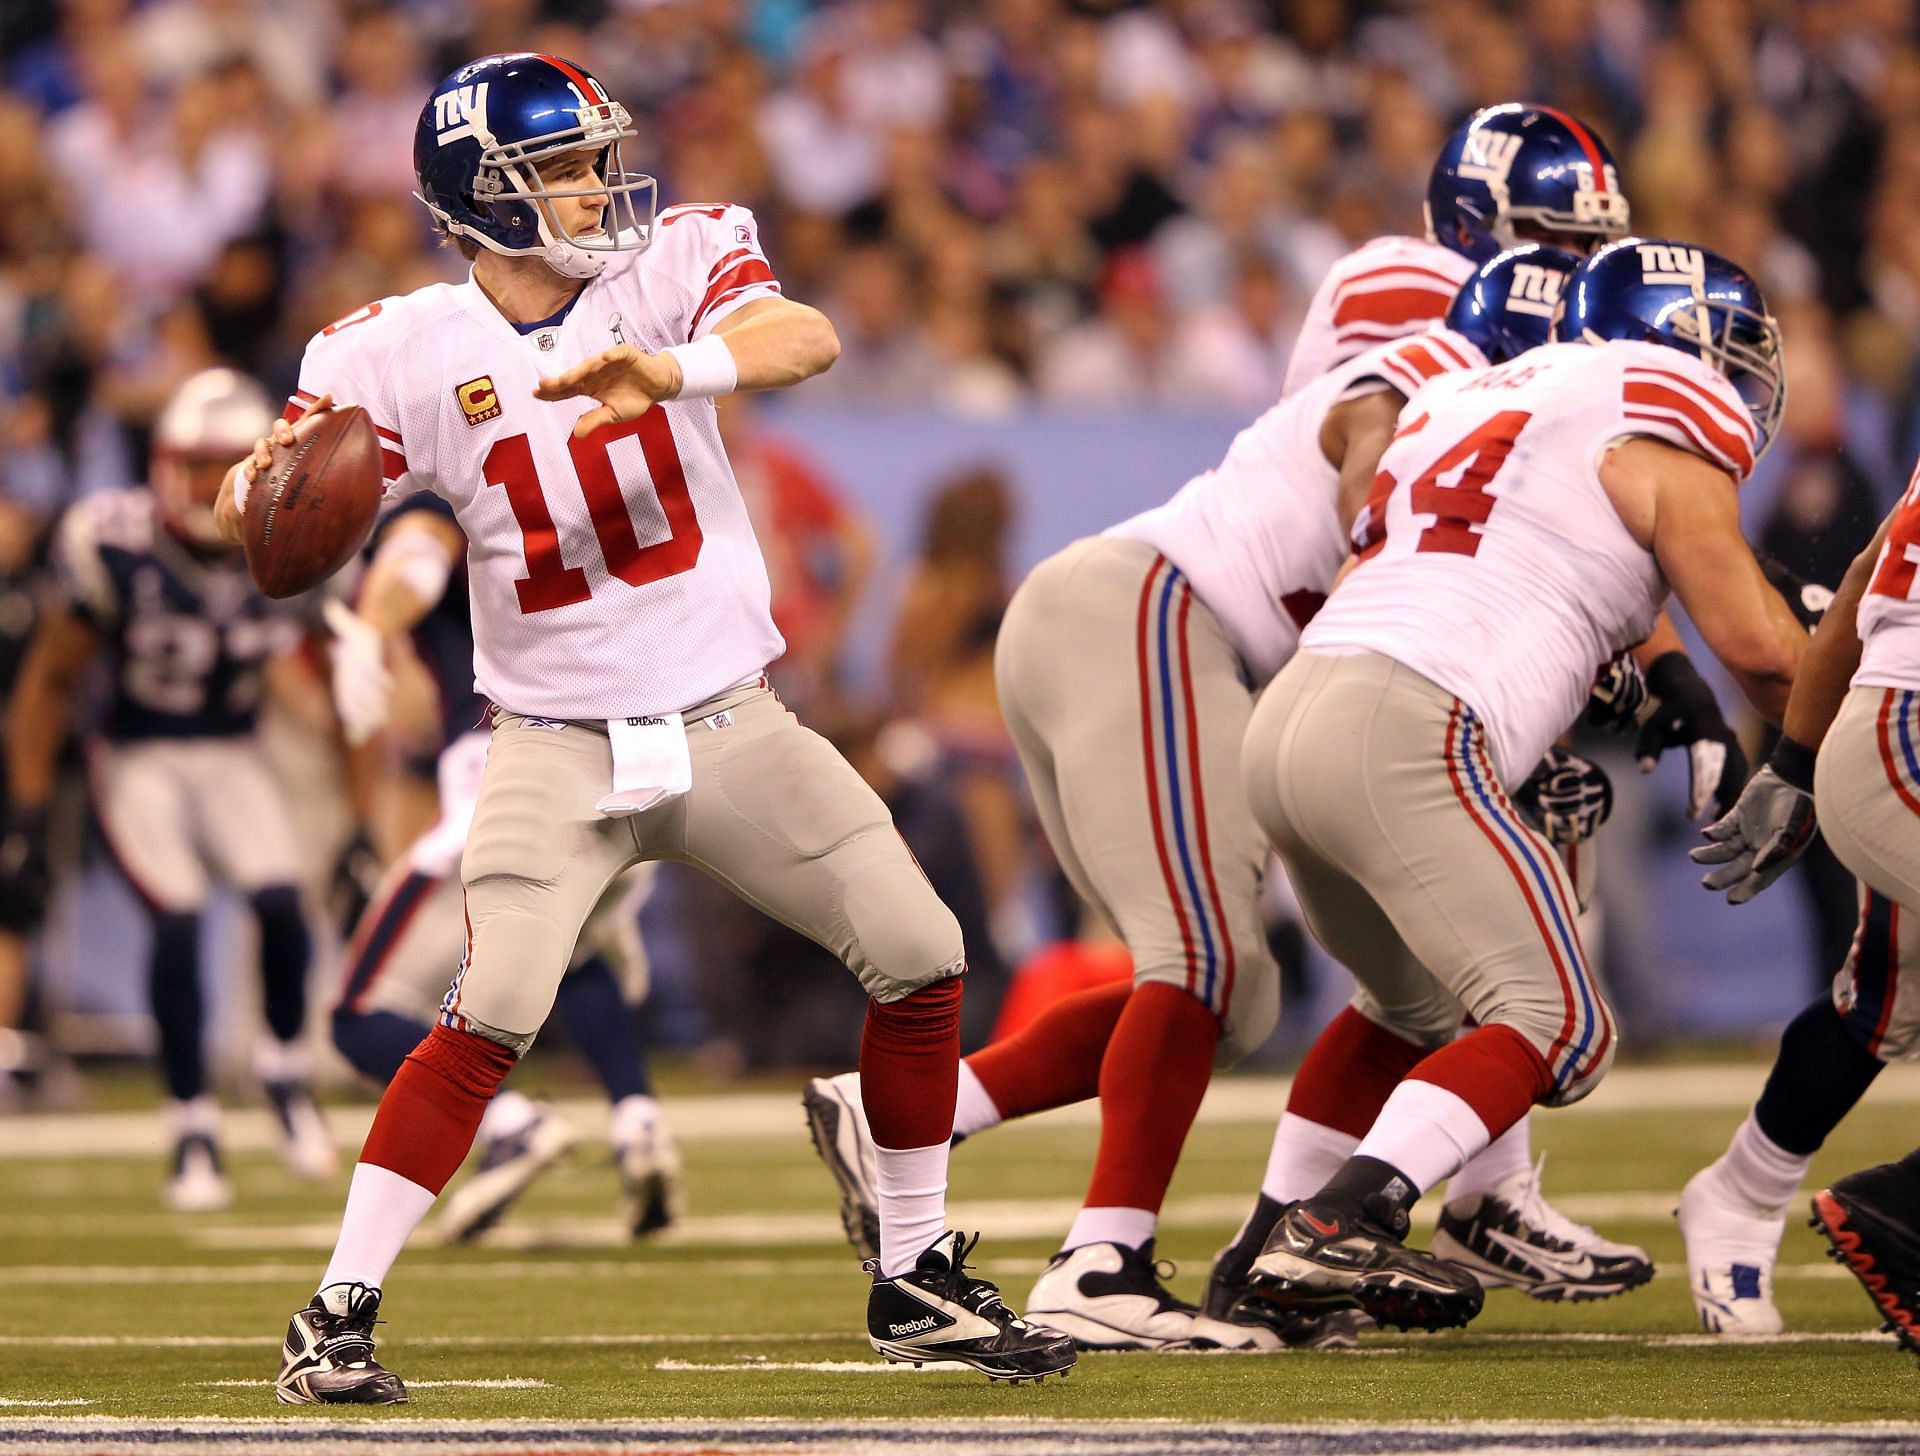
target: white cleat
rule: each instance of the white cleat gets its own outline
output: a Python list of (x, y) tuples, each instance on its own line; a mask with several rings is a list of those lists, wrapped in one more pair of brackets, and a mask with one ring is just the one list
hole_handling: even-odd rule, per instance
[(307, 1085), (302, 1082), (268, 1081), (263, 1086), (274, 1114), (280, 1138), (279, 1151), (289, 1170), (302, 1179), (320, 1181), (332, 1178), (340, 1171), (339, 1154), (323, 1117)]
[(683, 1159), (671, 1129), (654, 1098), (628, 1098), (634, 1105), (633, 1112), (617, 1112), (613, 1133), (613, 1150), (620, 1170), (623, 1192), (623, 1213), (632, 1236), (642, 1237), (666, 1228), (681, 1216)]
[(188, 1213), (216, 1212), (228, 1208), (233, 1202), (233, 1187), (223, 1173), (218, 1149), (212, 1137), (205, 1133), (187, 1133), (178, 1138), (175, 1145), (172, 1174), (163, 1193), (165, 1204), (175, 1212)]
[(1610, 1297), (1647, 1284), (1655, 1270), (1645, 1249), (1608, 1240), (1592, 1228), (1569, 1219), (1545, 1199), (1541, 1191), (1544, 1153), (1532, 1169), (1511, 1174), (1489, 1191), (1460, 1198), (1444, 1205), (1430, 1252), (1468, 1270), (1484, 1288), (1511, 1287), (1544, 1301), (1584, 1301)]
[(864, 1260), (879, 1258), (879, 1225), (876, 1160), (861, 1095), (858, 1072), (809, 1080), (803, 1095), (803, 1104), (816, 1151), (834, 1178), (841, 1194), (841, 1215), (846, 1238)]
[(438, 1225), (441, 1236), (450, 1242), (467, 1242), (491, 1228), (528, 1186), (569, 1151), (577, 1137), (573, 1128), (550, 1108), (536, 1106), (533, 1118), (511, 1132), (482, 1142), (480, 1166), (449, 1199)]
[(1218, 1349), (1271, 1351), (1282, 1348), (1281, 1338), (1263, 1325), (1214, 1319), (1171, 1293), (1161, 1281), (1161, 1269), (1171, 1278), (1172, 1266), (1155, 1263), (1152, 1239), (1138, 1250), (1114, 1243), (1088, 1244), (1057, 1254), (1037, 1281), (1026, 1304), (1029, 1321), (1067, 1333), (1082, 1350), (1169, 1350)]
[(1686, 1250), (1691, 1295), (1703, 1329), (1709, 1333), (1739, 1335), (1777, 1334), (1783, 1329), (1783, 1319), (1773, 1300), (1772, 1275), (1788, 1212), (1759, 1209), (1739, 1198), (1721, 1180), (1716, 1162), (1693, 1176), (1686, 1184), (1675, 1212)]

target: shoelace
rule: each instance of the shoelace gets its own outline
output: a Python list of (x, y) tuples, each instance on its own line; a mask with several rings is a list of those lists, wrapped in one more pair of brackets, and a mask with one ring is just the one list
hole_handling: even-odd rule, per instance
[(980, 1234), (970, 1235), (957, 1231), (950, 1235), (952, 1250), (949, 1267), (941, 1292), (943, 1297), (983, 1316), (995, 1306), (1006, 1307), (997, 1285), (984, 1279), (969, 1277), (966, 1260), (980, 1241)]
[(1600, 1242), (1600, 1235), (1591, 1227), (1575, 1222), (1546, 1201), (1541, 1190), (1546, 1153), (1542, 1151), (1529, 1175), (1519, 1208), (1522, 1218), (1575, 1248)]
[(324, 1310), (315, 1322), (322, 1336), (315, 1352), (349, 1365), (356, 1361), (339, 1358), (348, 1351), (357, 1348), (363, 1350), (362, 1360), (371, 1360), (375, 1348), (372, 1331), (378, 1320), (374, 1312), (377, 1308), (378, 1291), (356, 1280), (348, 1286), (347, 1311), (343, 1315)]

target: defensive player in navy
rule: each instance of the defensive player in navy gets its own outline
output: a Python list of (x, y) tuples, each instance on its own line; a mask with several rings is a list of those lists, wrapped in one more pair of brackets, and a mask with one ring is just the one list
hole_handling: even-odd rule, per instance
[[(557, 56), (521, 54), (486, 57), (452, 73), (426, 101), (414, 137), (420, 194), (439, 228), (474, 261), (469, 279), (375, 302), (310, 341), (294, 411), (347, 402), (367, 408), (386, 448), (385, 471), (397, 493), (428, 488), (451, 502), (467, 545), (478, 689), (496, 705), (488, 759), (462, 869), (470, 935), (437, 1024), (390, 1082), (355, 1172), (339, 1240), (313, 1301), (291, 1319), (276, 1393), (286, 1402), (397, 1402), (405, 1388), (375, 1361), (371, 1328), (390, 1266), (471, 1146), (486, 1103), (544, 1023), (586, 918), (612, 878), (641, 859), (685, 859), (841, 957), (870, 994), (860, 1062), (879, 1152), (880, 1248), (868, 1305), (868, 1338), (890, 1360), (960, 1360), (996, 1378), (1034, 1379), (1072, 1366), (1071, 1341), (1022, 1321), (963, 1265), (969, 1241), (945, 1229), (946, 1169), (957, 1074), (962, 935), (895, 833), (883, 802), (824, 740), (800, 726), (768, 688), (763, 671), (785, 646), (770, 618), (768, 577), (716, 426), (715, 396), (796, 385), (834, 362), (839, 342), (823, 314), (783, 297), (747, 209), (722, 203), (653, 210), (654, 180), (623, 170), (619, 147), (635, 135), (628, 114), (586, 70)], [(272, 458), (267, 440), (233, 470), (221, 519), (236, 537), (246, 488)]]
[[(334, 633), (332, 676), (335, 700), (349, 745), (368, 743), (390, 722), (395, 679), (388, 663), (404, 637), (434, 687), (440, 729), (435, 779), (440, 813), (387, 872), (353, 932), (331, 1027), (335, 1047), (363, 1073), (385, 1085), (429, 1031), (464, 939), (464, 906), (458, 871), (487, 760), (486, 704), (472, 688), (473, 641), (463, 539), (447, 502), (433, 494), (409, 495), (379, 524), (353, 606), (329, 601), (325, 616)], [(625, 1222), (637, 1237), (671, 1224), (679, 1203), (680, 1154), (653, 1090), (628, 999), (639, 1000), (648, 969), (636, 922), (650, 882), (651, 866), (641, 864), (614, 881), (588, 920), (555, 1003), (568, 1037), (591, 1065), (611, 1104), (610, 1141), (623, 1186)], [(577, 1134), (557, 1111), (508, 1087), (494, 1095), (477, 1132), (479, 1167), (449, 1198), (439, 1224), (442, 1234), (459, 1242), (482, 1234), (535, 1179), (567, 1153)]]
[(244, 893), (259, 925), (259, 959), (269, 1036), (259, 1043), (253, 1065), (275, 1108), (289, 1166), (306, 1177), (326, 1176), (337, 1166), (335, 1153), (309, 1093), (307, 1061), (298, 1043), (305, 1023), (309, 936), (298, 887), (299, 865), (289, 811), (253, 737), (268, 664), (302, 638), (304, 607), (271, 603), (253, 587), (241, 556), (216, 531), (212, 506), (233, 453), (273, 419), (260, 386), (231, 370), (216, 369), (190, 377), (167, 404), (156, 425), (151, 488), (101, 493), (73, 506), (60, 524), (54, 550), (60, 602), (41, 623), (22, 671), (7, 723), (8, 768), (18, 811), (42, 824), (56, 761), (86, 668), (102, 655), (112, 662), (112, 695), (91, 751), (93, 807), (105, 839), (148, 914), (151, 929), (150, 988), (175, 1142), (167, 1202), (182, 1211), (223, 1208), (233, 1196), (220, 1163), (218, 1110), (205, 1085), (200, 919), (216, 879)]

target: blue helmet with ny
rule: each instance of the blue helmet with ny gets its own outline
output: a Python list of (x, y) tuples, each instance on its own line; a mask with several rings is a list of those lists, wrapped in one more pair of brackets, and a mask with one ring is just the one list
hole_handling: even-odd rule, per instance
[(1784, 409), (1786, 397), (1782, 336), (1757, 284), (1747, 272), (1717, 253), (1685, 242), (1632, 238), (1608, 245), (1583, 261), (1567, 281), (1566, 301), (1554, 335), (1559, 341), (1595, 343), (1624, 339), (1661, 344), (1695, 356), (1725, 376), (1742, 399), (1758, 431), (1756, 458), (1770, 445)]
[(1496, 255), (1463, 284), (1448, 312), (1446, 326), (1471, 340), (1491, 364), (1501, 364), (1550, 340), (1555, 319), (1561, 308), (1566, 279), (1582, 263), (1579, 255), (1555, 246), (1527, 243)]
[[(486, 56), (454, 71), (439, 83), (420, 114), (414, 141), (414, 163), (422, 200), (444, 232), (506, 256), (539, 256), (562, 275), (584, 278), (599, 274), (617, 253), (641, 251), (650, 243), (658, 188), (653, 177), (623, 170), (620, 145), (637, 137), (629, 114), (588, 70), (559, 57), (534, 52)], [(542, 180), (541, 163), (574, 150), (592, 152), (596, 179), (592, 185), (549, 188)], [(555, 200), (589, 196), (608, 199), (596, 228), (569, 231)]]
[(1428, 235), (1436, 242), (1480, 264), (1526, 240), (1550, 240), (1583, 249), (1628, 234), (1629, 211), (1611, 155), (1597, 135), (1577, 118), (1553, 108), (1523, 103), (1504, 103), (1478, 110), (1450, 134), (1431, 173), (1426, 204)]

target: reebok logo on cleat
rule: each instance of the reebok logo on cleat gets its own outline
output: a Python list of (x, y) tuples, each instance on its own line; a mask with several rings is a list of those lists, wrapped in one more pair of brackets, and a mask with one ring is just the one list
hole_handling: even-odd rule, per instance
[(930, 1315), (922, 1319), (905, 1323), (889, 1324), (890, 1335), (896, 1338), (924, 1332), (935, 1328), (939, 1322), (936, 1316)]

